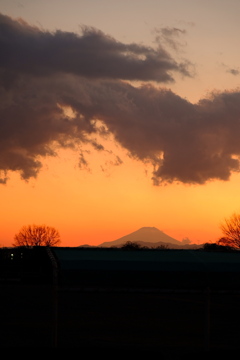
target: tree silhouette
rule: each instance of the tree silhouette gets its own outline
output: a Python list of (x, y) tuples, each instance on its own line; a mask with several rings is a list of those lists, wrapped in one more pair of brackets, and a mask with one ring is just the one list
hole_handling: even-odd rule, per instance
[(220, 226), (224, 236), (219, 239), (217, 243), (218, 245), (222, 245), (227, 246), (238, 249), (240, 249), (240, 214), (233, 213), (229, 218), (224, 220), (224, 221)]
[(13, 246), (24, 246), (28, 247), (37, 246), (55, 246), (59, 244), (61, 240), (60, 241), (60, 236), (58, 231), (55, 228), (44, 225), (40, 225), (40, 226), (33, 224), (34, 225), (23, 226), (20, 230), (14, 237), (14, 241)]

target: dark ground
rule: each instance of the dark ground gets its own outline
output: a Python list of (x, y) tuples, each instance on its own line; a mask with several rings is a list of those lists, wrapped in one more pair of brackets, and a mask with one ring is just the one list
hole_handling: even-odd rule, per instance
[[(65, 273), (56, 278), (45, 249), (20, 249), (14, 256), (14, 261), (9, 256), (12, 252), (3, 252), (0, 264), (0, 346), (5, 349), (33, 350), (36, 356), (36, 350), (49, 350), (69, 353), (86, 350), (90, 353), (103, 351), (114, 356), (120, 353), (127, 354), (131, 351), (140, 354), (158, 353), (158, 358), (169, 359), (201, 359), (221, 357), (225, 355), (229, 358), (236, 351), (240, 351), (240, 297), (238, 272), (217, 274), (201, 272), (197, 273), (167, 273), (163, 274), (156, 272), (119, 272), (90, 270)], [(207, 284), (213, 290), (209, 293), (205, 289)], [(57, 279), (58, 288), (53, 286)], [(164, 292), (158, 289), (169, 289)], [(225, 292), (219, 291), (223, 287)]]
[(18, 283), (7, 284), (3, 282), (0, 286), (1, 296), (1, 314), (0, 343), (2, 348), (29, 348), (82, 349), (114, 351), (156, 351), (167, 359), (194, 358), (206, 358), (206, 354), (228, 354), (240, 348), (240, 294), (213, 293), (208, 299), (206, 293), (152, 293), (129, 292), (93, 291), (83, 292), (76, 289), (60, 289), (55, 297), (52, 284), (38, 285)]

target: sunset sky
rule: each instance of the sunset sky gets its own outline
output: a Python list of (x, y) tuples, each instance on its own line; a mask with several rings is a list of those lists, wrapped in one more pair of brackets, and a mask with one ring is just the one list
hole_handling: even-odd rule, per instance
[(23, 225), (34, 224), (53, 226), (60, 231), (62, 246), (97, 245), (105, 241), (111, 241), (146, 226), (155, 227), (180, 241), (187, 237), (194, 243), (214, 242), (221, 236), (220, 223), (234, 212), (240, 212), (240, 179), (239, 168), (240, 146), (240, 50), (238, 37), (240, 33), (240, 0), (18, 0), (0, 0), (0, 180), (1, 218), (0, 246), (11, 246), (14, 236)]

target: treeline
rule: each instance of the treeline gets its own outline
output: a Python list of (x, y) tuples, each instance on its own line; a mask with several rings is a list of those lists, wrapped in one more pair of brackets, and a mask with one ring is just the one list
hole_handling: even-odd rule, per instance
[[(176, 250), (186, 250), (184, 249), (173, 249), (168, 247), (168, 245), (162, 245), (155, 247), (142, 246), (136, 242), (127, 241), (127, 242), (122, 245), (118, 247), (110, 247), (110, 249), (118, 249), (127, 251), (136, 250), (169, 250), (167, 251)], [(223, 245), (220, 245), (216, 243), (205, 243), (199, 248), (193, 250), (200, 251), (198, 250), (209, 251), (220, 251), (224, 252), (229, 251), (238, 251), (232, 247)]]

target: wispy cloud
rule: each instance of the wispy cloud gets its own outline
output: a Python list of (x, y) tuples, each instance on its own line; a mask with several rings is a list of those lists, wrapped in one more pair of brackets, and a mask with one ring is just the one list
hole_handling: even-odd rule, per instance
[(226, 72), (231, 74), (235, 76), (239, 75), (240, 73), (238, 66), (237, 68), (235, 67), (230, 67), (227, 65), (223, 63), (221, 65), (223, 66)]
[(183, 47), (187, 45), (186, 41), (183, 41), (182, 37), (188, 32), (184, 29), (182, 29), (175, 27), (160, 27), (162, 28), (157, 28), (153, 31), (156, 33), (156, 41), (160, 43), (161, 44), (165, 44), (169, 47), (176, 51), (178, 51)]

